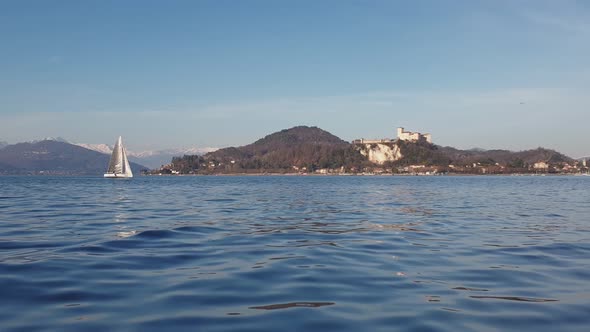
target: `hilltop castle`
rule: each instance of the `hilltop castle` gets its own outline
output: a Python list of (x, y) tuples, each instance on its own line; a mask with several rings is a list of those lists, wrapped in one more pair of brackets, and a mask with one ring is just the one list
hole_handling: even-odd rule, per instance
[[(421, 141), (425, 141), (432, 144), (432, 136), (428, 133), (424, 134), (417, 132), (406, 132), (403, 127), (397, 127), (397, 140), (406, 141), (414, 141), (412, 142)], [(371, 144), (390, 143), (396, 141), (388, 138), (378, 139), (362, 139), (357, 139), (352, 141), (353, 144)]]
[(432, 143), (432, 138), (431, 134), (428, 133), (424, 134), (417, 132), (406, 132), (403, 127), (398, 127), (397, 130), (397, 136), (399, 140), (408, 141), (419, 141), (424, 140), (429, 143)]

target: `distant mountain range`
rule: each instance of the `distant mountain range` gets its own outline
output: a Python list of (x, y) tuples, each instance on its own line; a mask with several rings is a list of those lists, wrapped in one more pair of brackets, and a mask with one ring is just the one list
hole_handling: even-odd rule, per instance
[[(43, 140), (35, 142), (21, 143), (11, 145), (7, 145), (0, 149), (0, 174), (22, 175), (27, 174), (74, 175), (102, 175), (105, 171), (109, 161), (110, 155), (91, 150), (72, 144), (61, 141), (49, 140)], [(145, 166), (132, 162), (131, 165), (132, 170), (137, 174), (143, 169), (148, 169)]]
[[(191, 148), (183, 148), (171, 149), (153, 150), (137, 151), (127, 150), (127, 154), (130, 160), (131, 161), (150, 169), (157, 168), (169, 163), (173, 157), (187, 155), (200, 155), (217, 150), (217, 148), (207, 147), (201, 148), (193, 147)], [(73, 143), (61, 137), (45, 137), (47, 138), (25, 142), (24, 143), (34, 144), (46, 141), (60, 142), (79, 146), (89, 150), (91, 150), (105, 154), (111, 155), (113, 146), (106, 144), (97, 144)], [(10, 145), (10, 144), (0, 140), (0, 150)]]

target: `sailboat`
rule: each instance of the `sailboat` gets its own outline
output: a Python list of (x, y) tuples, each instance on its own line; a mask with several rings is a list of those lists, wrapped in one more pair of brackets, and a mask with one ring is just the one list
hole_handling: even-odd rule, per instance
[(120, 135), (114, 147), (109, 163), (107, 171), (104, 175), (105, 178), (132, 178), (133, 176), (129, 161), (128, 161), (125, 148), (123, 146), (122, 139)]

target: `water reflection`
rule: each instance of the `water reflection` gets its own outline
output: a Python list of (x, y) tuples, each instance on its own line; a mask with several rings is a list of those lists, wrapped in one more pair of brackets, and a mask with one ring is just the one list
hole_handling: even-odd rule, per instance
[(121, 231), (116, 233), (117, 237), (124, 238), (130, 237), (138, 233), (134, 230), (131, 231)]

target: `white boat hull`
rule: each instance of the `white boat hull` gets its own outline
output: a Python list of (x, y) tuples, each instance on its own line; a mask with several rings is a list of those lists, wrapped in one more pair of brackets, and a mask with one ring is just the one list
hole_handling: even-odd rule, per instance
[(132, 178), (133, 176), (134, 175), (119, 174), (109, 173), (105, 173), (104, 176), (104, 178), (122, 178), (120, 179), (127, 178)]

